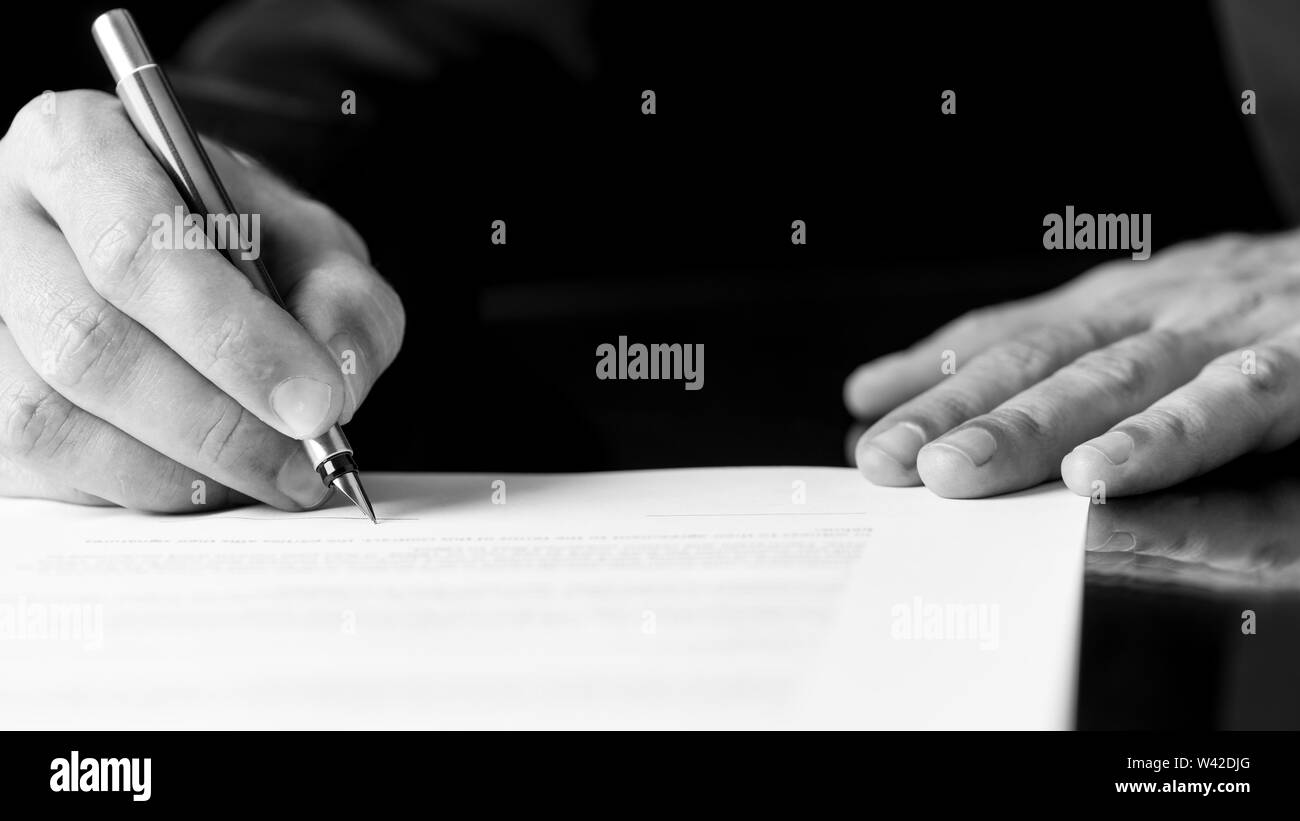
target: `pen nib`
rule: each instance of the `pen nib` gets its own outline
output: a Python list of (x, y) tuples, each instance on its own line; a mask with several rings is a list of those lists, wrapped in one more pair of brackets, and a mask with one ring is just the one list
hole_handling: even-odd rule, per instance
[(377, 520), (371, 503), (355, 472), (349, 472), (336, 477), (332, 484), (369, 518), (371, 522), (377, 524)]

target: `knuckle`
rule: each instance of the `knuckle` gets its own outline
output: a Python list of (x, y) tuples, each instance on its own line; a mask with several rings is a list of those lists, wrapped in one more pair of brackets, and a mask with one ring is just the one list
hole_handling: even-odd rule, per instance
[(1166, 404), (1155, 405), (1135, 420), (1139, 426), (1166, 438), (1172, 439), (1176, 444), (1190, 444), (1200, 438), (1208, 422), (1193, 402), (1183, 402), (1176, 408)]
[(1028, 404), (998, 407), (984, 416), (994, 424), (1008, 431), (1016, 438), (1040, 441), (1049, 440), (1049, 433), (1055, 426), (1053, 415), (1045, 403), (1036, 402)]
[(1087, 380), (1111, 393), (1120, 395), (1141, 394), (1150, 383), (1152, 375), (1150, 365), (1133, 351), (1113, 346), (1090, 352), (1079, 358), (1071, 368), (1074, 374)]
[(1005, 369), (1020, 373), (1041, 374), (1050, 370), (1056, 358), (1054, 351), (1056, 347), (1051, 340), (1040, 337), (1033, 339), (1021, 339), (1013, 340), (998, 346), (988, 354), (988, 360), (1000, 372)]
[(1300, 356), (1296, 352), (1274, 344), (1264, 344), (1248, 350), (1230, 352), (1216, 358), (1202, 369), (1200, 378), (1219, 390), (1228, 391), (1242, 400), (1242, 407), (1256, 412), (1268, 414), (1274, 413), (1295, 402), (1294, 396), (1300, 387)]
[(348, 247), (355, 253), (360, 260), (367, 264), (371, 263), (371, 256), (368, 245), (360, 233), (348, 222), (340, 217), (340, 230)]
[(140, 488), (137, 498), (131, 501), (130, 506), (148, 512), (166, 514), (194, 512), (195, 508), (192, 483), (195, 473), (176, 462), (169, 462), (164, 468), (146, 477), (136, 477), (130, 484)]
[(347, 250), (366, 263), (370, 263), (370, 253), (367, 245), (358, 231), (332, 207), (318, 199), (304, 198), (301, 205), (306, 212), (308, 222), (326, 227)]
[(115, 304), (125, 304), (134, 298), (141, 290), (145, 289), (164, 259), (162, 251), (154, 247), (150, 228), (152, 221), (142, 216), (120, 217), (102, 229), (98, 229), (87, 256), (87, 273), (98, 291)]
[(980, 414), (985, 408), (985, 404), (975, 392), (954, 382), (944, 383), (916, 401), (916, 405), (907, 409), (913, 412), (909, 416), (921, 421), (921, 426), (929, 431), (937, 421), (944, 430)]
[(398, 293), (387, 280), (379, 276), (379, 299), (384, 308), (382, 315), (385, 319), (382, 330), (387, 335), (386, 344), (383, 349), (385, 357), (390, 362), (396, 358), (404, 340), (406, 325), (406, 314), (404, 305)]
[[(44, 112), (52, 99), (42, 94), (33, 98), (19, 108), (12, 119), (6, 135), (6, 141), (24, 139), (39, 133), (38, 129), (49, 127), (48, 117)], [(53, 101), (57, 104), (58, 95), (56, 93)]]
[(106, 93), (90, 90), (41, 93), (19, 109), (12, 121), (6, 140), (11, 138), (40, 149), (24, 159), (28, 166), (46, 170), (59, 167), (83, 157), (95, 155), (99, 146), (109, 139), (117, 139), (116, 128), (105, 129), (105, 124), (125, 121), (123, 111), (117, 99)]
[(125, 336), (129, 331), (129, 324), (122, 323), (122, 315), (107, 304), (74, 304), (64, 308), (54, 316), (47, 332), (48, 338), (37, 371), (46, 382), (57, 387), (72, 387), (77, 385), (98, 368), (102, 368), (106, 358), (125, 345)]
[(209, 331), (204, 349), (210, 357), (209, 366), (214, 367), (227, 363), (246, 363), (250, 340), (248, 324), (242, 316), (231, 313), (222, 315), (213, 328)]
[(215, 415), (198, 431), (196, 453), (204, 463), (216, 467), (219, 472), (248, 473), (257, 451), (255, 431), (257, 420), (249, 411), (233, 401), (223, 403)]
[(1297, 374), (1300, 373), (1300, 356), (1294, 351), (1278, 345), (1270, 344), (1256, 348), (1252, 374), (1245, 374), (1238, 361), (1234, 370), (1245, 378), (1248, 390), (1261, 400), (1271, 401), (1288, 396), (1295, 391)]
[(0, 426), (0, 446), (7, 454), (20, 459), (46, 459), (57, 454), (68, 442), (71, 434), (72, 406), (54, 391), (29, 384), (10, 383), (0, 390), (0, 406), (3, 410), (3, 422)]

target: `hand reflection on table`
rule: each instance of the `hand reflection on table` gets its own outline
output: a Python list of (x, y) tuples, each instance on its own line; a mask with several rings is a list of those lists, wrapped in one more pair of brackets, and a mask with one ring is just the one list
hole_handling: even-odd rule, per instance
[(1084, 729), (1300, 729), (1300, 663), (1294, 649), (1300, 638), (1300, 475), (1292, 452), (1237, 465), (1163, 492), (1112, 499), (1090, 506), (1085, 543), (1086, 576), (1077, 726)]
[(1300, 477), (1275, 477), (1252, 483), (1214, 481), (1212, 477), (1206, 481), (1143, 496), (1109, 499), (1090, 508), (1086, 539), (1086, 570), (1091, 580), (1108, 577), (1218, 591), (1300, 591)]

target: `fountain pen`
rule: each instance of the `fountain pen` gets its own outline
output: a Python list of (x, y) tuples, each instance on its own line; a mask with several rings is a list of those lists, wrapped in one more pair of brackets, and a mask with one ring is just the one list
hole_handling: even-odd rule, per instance
[[(161, 67), (154, 62), (130, 14), (122, 8), (101, 14), (93, 23), (92, 35), (112, 75), (117, 93), (134, 127), (173, 182), (191, 214), (238, 214), (209, 158), (179, 106), (169, 82)], [(335, 488), (355, 504), (372, 522), (377, 523), (373, 507), (360, 481), (352, 448), (338, 424), (323, 434), (301, 443), (326, 488)], [(251, 281), (252, 285), (284, 308), (284, 304), (260, 258), (244, 259), (238, 248), (229, 248), (224, 250), (227, 259)]]

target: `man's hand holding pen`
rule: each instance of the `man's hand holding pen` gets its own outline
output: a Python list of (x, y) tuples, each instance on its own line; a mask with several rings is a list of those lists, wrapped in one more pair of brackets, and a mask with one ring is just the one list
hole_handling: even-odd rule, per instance
[[(177, 190), (138, 137), (117, 99), (94, 91), (75, 91), (37, 98), (20, 110), (0, 144), (0, 433), (0, 493), (171, 512), (193, 511), (197, 481), (209, 507), (256, 499), (292, 511), (320, 504), (326, 491), (298, 442), (349, 421), (401, 346), (404, 312), (396, 293), (370, 265), (365, 244), (344, 220), (253, 163), (208, 142), (208, 154), (235, 202), (261, 217), (263, 254), (289, 312), (258, 292), (216, 249), (158, 248), (153, 238), (156, 215), (174, 212)], [(345, 377), (340, 363), (345, 356), (356, 364)]]

